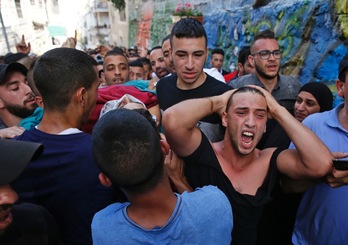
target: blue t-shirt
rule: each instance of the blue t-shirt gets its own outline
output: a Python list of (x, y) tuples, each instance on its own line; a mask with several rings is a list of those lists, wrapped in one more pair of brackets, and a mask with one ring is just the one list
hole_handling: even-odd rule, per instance
[(92, 155), (92, 142), (91, 135), (84, 133), (79, 133), (64, 135), (58, 135), (48, 134), (33, 128), (23, 133), (17, 140), (36, 142), (41, 142), (44, 146), (44, 150), (41, 156), (28, 164), (26, 168), (20, 176), (11, 184), (17, 192), (19, 196), (19, 202), (26, 202), (38, 204), (43, 206), (53, 215), (57, 222), (64, 244), (92, 244), (92, 240), (90, 226), (92, 219), (95, 213), (113, 202), (112, 197), (112, 190), (101, 185), (98, 178), (100, 172), (96, 164)]
[(183, 244), (187, 245), (192, 244), (230, 244), (231, 240), (232, 220), (232, 210), (227, 198), (216, 186), (206, 186), (190, 193), (186, 192), (180, 195), (176, 194), (177, 202), (174, 210), (170, 218), (163, 227), (155, 227), (152, 229), (145, 229), (133, 222), (127, 215), (127, 208), (131, 203), (116, 203), (109, 206), (96, 214), (93, 219), (92, 226), (93, 245), (116, 244), (128, 245), (141, 244)]
[[(327, 184), (322, 182), (306, 191), (302, 199), (297, 215), (293, 233), (292, 240), (295, 245), (299, 244), (304, 245), (330, 245), (347, 244), (348, 240), (348, 186), (344, 186), (337, 188), (332, 188)], [(342, 103), (332, 110), (326, 112), (313, 114), (308, 117), (302, 122), (317, 135), (332, 152), (348, 152), (348, 131), (342, 127), (338, 119), (338, 111), (344, 107)], [(295, 148), (292, 143), (289, 148)]]

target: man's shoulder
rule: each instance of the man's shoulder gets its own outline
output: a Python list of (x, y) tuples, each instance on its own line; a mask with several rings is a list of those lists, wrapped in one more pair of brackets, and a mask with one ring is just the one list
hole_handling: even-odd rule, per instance
[(252, 74), (250, 74), (242, 76), (230, 81), (228, 84), (230, 86), (234, 88), (237, 88), (242, 87), (248, 85), (257, 85), (257, 81)]
[(111, 217), (109, 216), (114, 216), (118, 214), (118, 213), (123, 211), (121, 210), (129, 204), (130, 203), (115, 203), (108, 205), (108, 206), (96, 213), (93, 219), (93, 222), (96, 222), (97, 220), (101, 221), (105, 219), (110, 219)]
[[(202, 187), (196, 188), (194, 192), (186, 193), (182, 194), (183, 200), (185, 200), (193, 203), (196, 205), (202, 205), (202, 207), (207, 205), (210, 206), (209, 202), (213, 202), (218, 204), (215, 204), (221, 208), (222, 207), (228, 208), (228, 206), (230, 206), (228, 199), (224, 193), (217, 187), (212, 185), (207, 185)], [(211, 207), (211, 208), (216, 209), (216, 205), (215, 207)]]

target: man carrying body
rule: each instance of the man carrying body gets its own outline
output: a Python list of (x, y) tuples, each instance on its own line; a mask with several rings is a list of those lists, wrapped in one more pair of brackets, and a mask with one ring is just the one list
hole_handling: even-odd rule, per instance
[(42, 143), (45, 148), (41, 157), (31, 162), (18, 179), (14, 181), (13, 187), (19, 194), (19, 202), (28, 202), (40, 204), (48, 209), (55, 218), (61, 232), (64, 244), (92, 244), (90, 226), (93, 215), (112, 201), (112, 195), (111, 190), (102, 186), (98, 179), (99, 171), (92, 155), (92, 141), (91, 136), (80, 131), (81, 124), (87, 121), (96, 103), (99, 80), (95, 60), (84, 52), (69, 48), (56, 48), (45, 53), (36, 61), (34, 69), (34, 80), (37, 88), (41, 94), (44, 106), (43, 120), (35, 127), (26, 131), (16, 139), (21, 140)]
[(26, 77), (27, 73), (27, 69), (24, 65), (17, 63), (12, 63), (10, 64), (0, 64), (0, 138), (12, 138), (21, 134), (25, 129), (21, 127), (18, 127), (22, 119), (29, 116), (33, 113), (37, 106), (35, 100), (35, 96), (30, 88), (27, 83)]
[(97, 245), (102, 244), (224, 244), (231, 244), (232, 214), (230, 205), (225, 195), (215, 187), (211, 186), (202, 187), (191, 193), (186, 192), (181, 195), (173, 193), (168, 177), (164, 170), (164, 152), (165, 144), (160, 139), (158, 133), (145, 117), (137, 112), (127, 109), (111, 110), (103, 115), (96, 125), (93, 132), (93, 154), (101, 171), (100, 180), (105, 186), (118, 185), (128, 198), (129, 202), (112, 204), (95, 215), (92, 224), (93, 243)]
[(150, 52), (150, 60), (152, 68), (152, 71), (155, 72), (156, 75), (158, 79), (160, 79), (170, 74), (166, 66), (166, 64), (162, 50), (162, 47), (160, 46), (155, 46)]
[(129, 80), (146, 80), (145, 77), (145, 72), (143, 64), (140, 60), (136, 60), (129, 62)]
[(165, 63), (168, 71), (172, 74), (176, 73), (174, 65), (172, 59), (171, 61), (170, 49), (171, 51), (170, 39), (170, 35), (169, 33), (162, 41), (162, 50)]
[(105, 79), (108, 86), (114, 85), (117, 84), (122, 84), (128, 81), (129, 81), (129, 65), (127, 57), (123, 54), (121, 50), (114, 50), (108, 51), (104, 58), (104, 65), (103, 70), (105, 75)]
[[(314, 134), (294, 118), (284, 107), (280, 106), (268, 92), (256, 87), (243, 87), (237, 90), (230, 96), (232, 91), (227, 92), (222, 95), (199, 99), (193, 99), (182, 102), (166, 110), (162, 121), (168, 142), (175, 153), (179, 156), (184, 158), (185, 164), (185, 176), (193, 188), (210, 184), (215, 185), (226, 194), (230, 201), (234, 215), (234, 226), (232, 238), (233, 244), (255, 244), (257, 236), (257, 223), (262, 211), (263, 205), (271, 200), (271, 193), (277, 183), (278, 171), (293, 178), (310, 178), (321, 177), (332, 170), (332, 154)], [(266, 128), (267, 115), (268, 113), (279, 122), (296, 145), (297, 150), (285, 150), (281, 148), (270, 148), (260, 151), (256, 146)], [(222, 114), (222, 123), (226, 129), (223, 141), (212, 144), (202, 132), (196, 127), (196, 123), (202, 118), (215, 112)]]
[[(184, 18), (175, 24), (171, 33), (171, 55), (177, 73), (161, 79), (156, 86), (158, 101), (162, 113), (168, 108), (177, 103), (188, 99), (219, 95), (231, 89), (229, 86), (217, 80), (203, 72), (203, 68), (207, 57), (207, 38), (205, 30), (199, 21), (192, 18)], [(209, 139), (214, 142), (222, 139), (223, 135), (223, 129), (221, 125), (221, 119), (217, 113), (213, 114), (201, 119), (199, 126)]]
[[(346, 244), (348, 240), (348, 234), (346, 228), (348, 224), (348, 215), (347, 208), (348, 200), (347, 171), (340, 171), (335, 169), (326, 179), (327, 183), (321, 181), (313, 187), (305, 192), (298, 210), (292, 238), (293, 245), (302, 244), (308, 245), (315, 244)], [(348, 54), (346, 54), (340, 62), (338, 74), (338, 80), (336, 81), (337, 95), (344, 98), (344, 102), (340, 104), (335, 108), (326, 112), (312, 114), (305, 119), (302, 123), (315, 133), (326, 145), (332, 152), (341, 152), (341, 157), (348, 157), (348, 89), (347, 85), (348, 79)], [(292, 143), (289, 148), (295, 148)], [(316, 154), (321, 155), (319, 151)]]

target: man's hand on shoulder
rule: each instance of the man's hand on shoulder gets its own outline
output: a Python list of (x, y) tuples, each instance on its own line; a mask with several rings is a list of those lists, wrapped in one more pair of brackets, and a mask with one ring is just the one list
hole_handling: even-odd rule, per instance
[(13, 138), (22, 134), (25, 130), (23, 127), (14, 126), (12, 127), (7, 128), (3, 129), (0, 129), (0, 138)]

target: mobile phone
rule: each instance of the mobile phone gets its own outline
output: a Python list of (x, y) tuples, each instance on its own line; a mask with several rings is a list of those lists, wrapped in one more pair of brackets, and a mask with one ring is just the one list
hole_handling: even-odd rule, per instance
[(333, 159), (333, 164), (335, 169), (340, 170), (348, 170), (348, 160), (346, 159)]

